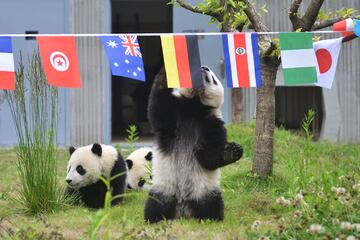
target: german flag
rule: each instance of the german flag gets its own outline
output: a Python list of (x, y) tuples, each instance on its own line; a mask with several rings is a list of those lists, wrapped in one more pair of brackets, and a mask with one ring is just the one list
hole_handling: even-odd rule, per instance
[(201, 73), (201, 66), (197, 36), (173, 35), (161, 35), (161, 40), (166, 73), (167, 79), (168, 88), (198, 88), (203, 86), (203, 83)]

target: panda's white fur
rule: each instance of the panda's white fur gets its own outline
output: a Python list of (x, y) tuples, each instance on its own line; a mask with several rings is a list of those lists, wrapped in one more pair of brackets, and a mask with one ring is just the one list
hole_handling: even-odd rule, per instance
[[(80, 147), (76, 149), (71, 156), (68, 163), (67, 170), (68, 168), (68, 173), (66, 177), (67, 181), (71, 180), (69, 186), (76, 189), (86, 186), (90, 185), (98, 181), (100, 176), (110, 174), (115, 162), (118, 158), (118, 153), (116, 149), (112, 146), (108, 145), (101, 145), (102, 151), (101, 157), (94, 154), (91, 150), (94, 145), (87, 145), (89, 146)], [(86, 170), (86, 174), (82, 176), (77, 172), (76, 167), (80, 165)]]
[(208, 71), (202, 71), (204, 87), (199, 89), (187, 88), (174, 88), (172, 94), (179, 98), (185, 97), (186, 98), (193, 98), (197, 93), (200, 97), (200, 100), (204, 105), (213, 107), (213, 115), (221, 119), (222, 119), (221, 107), (224, 102), (224, 89), (220, 81), (217, 77), (212, 70), (205, 66), (202, 66), (208, 69)]
[(148, 186), (146, 185), (139, 185), (140, 181), (144, 180), (144, 183), (150, 179), (150, 170), (152, 157), (153, 153), (153, 149), (149, 147), (143, 147), (138, 149), (137, 149), (130, 154), (125, 160), (127, 164), (128, 168), (127, 181), (128, 188), (130, 188), (136, 190), (140, 190)]
[(65, 191), (65, 196), (73, 196), (75, 200), (74, 203), (81, 203), (90, 208), (100, 208), (104, 207), (105, 197), (109, 187), (102, 181), (100, 177), (111, 177), (110, 186), (112, 196), (119, 196), (111, 201), (111, 204), (114, 205), (122, 201), (122, 196), (125, 190), (126, 180), (126, 165), (121, 155), (113, 146), (94, 143), (95, 144), (77, 148), (70, 147), (69, 150), (71, 156), (68, 163), (68, 172), (66, 179), (68, 186)]
[[(193, 142), (185, 141), (177, 144), (183, 148), (175, 150), (172, 155), (163, 154), (158, 148), (154, 148), (153, 171), (153, 175), (157, 177), (153, 177), (153, 189), (161, 192), (168, 196), (174, 195), (181, 199), (200, 199), (206, 194), (212, 191), (220, 189), (220, 169), (212, 170), (208, 170), (202, 167), (198, 162), (192, 160), (195, 158), (193, 148)], [(212, 71), (208, 67), (208, 71), (202, 71), (204, 87), (199, 89), (185, 88), (174, 88), (172, 94), (179, 98), (192, 98), (196, 95), (199, 95), (201, 102), (205, 105), (213, 107), (213, 115), (221, 119), (222, 119), (221, 109), (220, 109), (224, 101), (224, 89), (220, 81)], [(183, 176), (191, 176), (191, 178), (186, 178)], [(193, 126), (187, 126), (190, 128)]]
[(161, 69), (154, 80), (148, 106), (148, 116), (155, 135), (155, 142), (153, 164), (153, 184), (144, 210), (145, 220), (152, 223), (165, 219), (172, 219), (180, 217), (192, 217), (200, 219), (224, 220), (224, 206), (220, 186), (220, 168), (239, 160), (242, 155), (242, 149), (239, 144), (232, 142), (227, 142), (226, 131), (220, 108), (224, 101), (224, 89), (221, 83), (214, 73), (207, 66), (202, 66), (201, 70), (204, 87), (192, 89), (169, 89), (166, 85), (167, 80), (164, 68)]
[[(157, 149), (155, 149), (153, 163), (153, 184), (152, 189), (163, 193), (166, 196), (175, 196), (179, 199), (190, 200), (201, 199), (206, 194), (212, 191), (220, 189), (220, 169), (212, 170), (205, 170), (197, 161), (191, 161), (194, 157), (192, 151), (176, 153), (170, 156), (161, 152)], [(192, 148), (183, 148), (187, 150)], [(192, 176), (190, 177), (183, 177), (185, 176)]]

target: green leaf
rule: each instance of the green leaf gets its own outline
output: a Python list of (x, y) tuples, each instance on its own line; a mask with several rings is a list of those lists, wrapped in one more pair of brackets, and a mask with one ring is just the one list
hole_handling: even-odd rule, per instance
[(227, 4), (229, 4), (234, 10), (236, 7), (236, 5), (234, 1), (232, 0), (227, 0)]
[(262, 5), (261, 10), (262, 11), (266, 13), (268, 13), (268, 11), (266, 7), (267, 7), (266, 3)]
[(320, 10), (317, 17), (318, 20), (323, 21), (330, 19), (330, 15), (327, 13), (326, 13), (322, 10)]
[(167, 2), (167, 5), (172, 5), (176, 4), (176, 0), (169, 0), (169, 2)]

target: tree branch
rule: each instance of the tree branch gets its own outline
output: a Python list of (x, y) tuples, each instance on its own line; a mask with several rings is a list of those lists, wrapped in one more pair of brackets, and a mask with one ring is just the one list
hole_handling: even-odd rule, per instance
[(324, 28), (329, 27), (338, 22), (344, 20), (348, 18), (357, 19), (356, 17), (348, 16), (346, 17), (339, 17), (332, 19), (327, 20), (318, 22), (315, 23), (312, 29), (313, 30), (319, 30)]
[(186, 9), (195, 13), (198, 13), (203, 14), (203, 13), (200, 8), (197, 7), (192, 5), (191, 4), (184, 0), (176, 0), (176, 4), (177, 3), (182, 7)]
[(267, 27), (262, 21), (261, 17), (260, 16), (256, 10), (253, 4), (248, 0), (242, 0), (247, 6), (247, 7), (244, 11), (250, 21), (256, 32), (267, 32), (269, 31)]
[(319, 30), (333, 25), (333, 24), (345, 19), (347, 18), (339, 17), (337, 18), (331, 19), (318, 22), (314, 23), (313, 28), (312, 26), (312, 30)]
[(265, 57), (270, 56), (273, 51), (276, 50), (277, 47), (275, 43), (271, 42), (269, 47), (266, 49), (265, 50), (261, 55), (263, 57)]
[(293, 0), (290, 7), (289, 16), (290, 20), (292, 23), (294, 30), (297, 28), (301, 27), (301, 25), (303, 25), (301, 18), (299, 16), (300, 14), (298, 12), (300, 6), (302, 2), (302, 0)]
[(198, 7), (194, 6), (185, 0), (176, 0), (175, 2), (179, 4), (183, 8), (195, 13), (203, 14), (216, 18), (220, 23), (223, 19), (224, 18), (220, 15), (212, 12), (204, 12)]
[(304, 31), (310, 31), (312, 28), (317, 19), (317, 17), (321, 8), (323, 4), (324, 0), (311, 0), (311, 1), (303, 17), (301, 18), (304, 23), (303, 30)]
[[(254, 5), (248, 0), (242, 0), (247, 6), (248, 7), (244, 9), (244, 11), (251, 23), (253, 27), (256, 32), (269, 32), (268, 28), (263, 22)], [(269, 35), (259, 35), (259, 37), (260, 41), (264, 44), (260, 44), (261, 55), (262, 55), (266, 56), (264, 54), (270, 55), (271, 53), (274, 49), (273, 48), (271, 39)]]

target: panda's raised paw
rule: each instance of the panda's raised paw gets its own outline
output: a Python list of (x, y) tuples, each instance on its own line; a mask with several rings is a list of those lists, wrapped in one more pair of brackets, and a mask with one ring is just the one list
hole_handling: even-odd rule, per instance
[(241, 145), (234, 142), (230, 142), (225, 145), (224, 156), (225, 165), (226, 164), (230, 164), (237, 161), (238, 160), (242, 157), (243, 153), (243, 149)]

